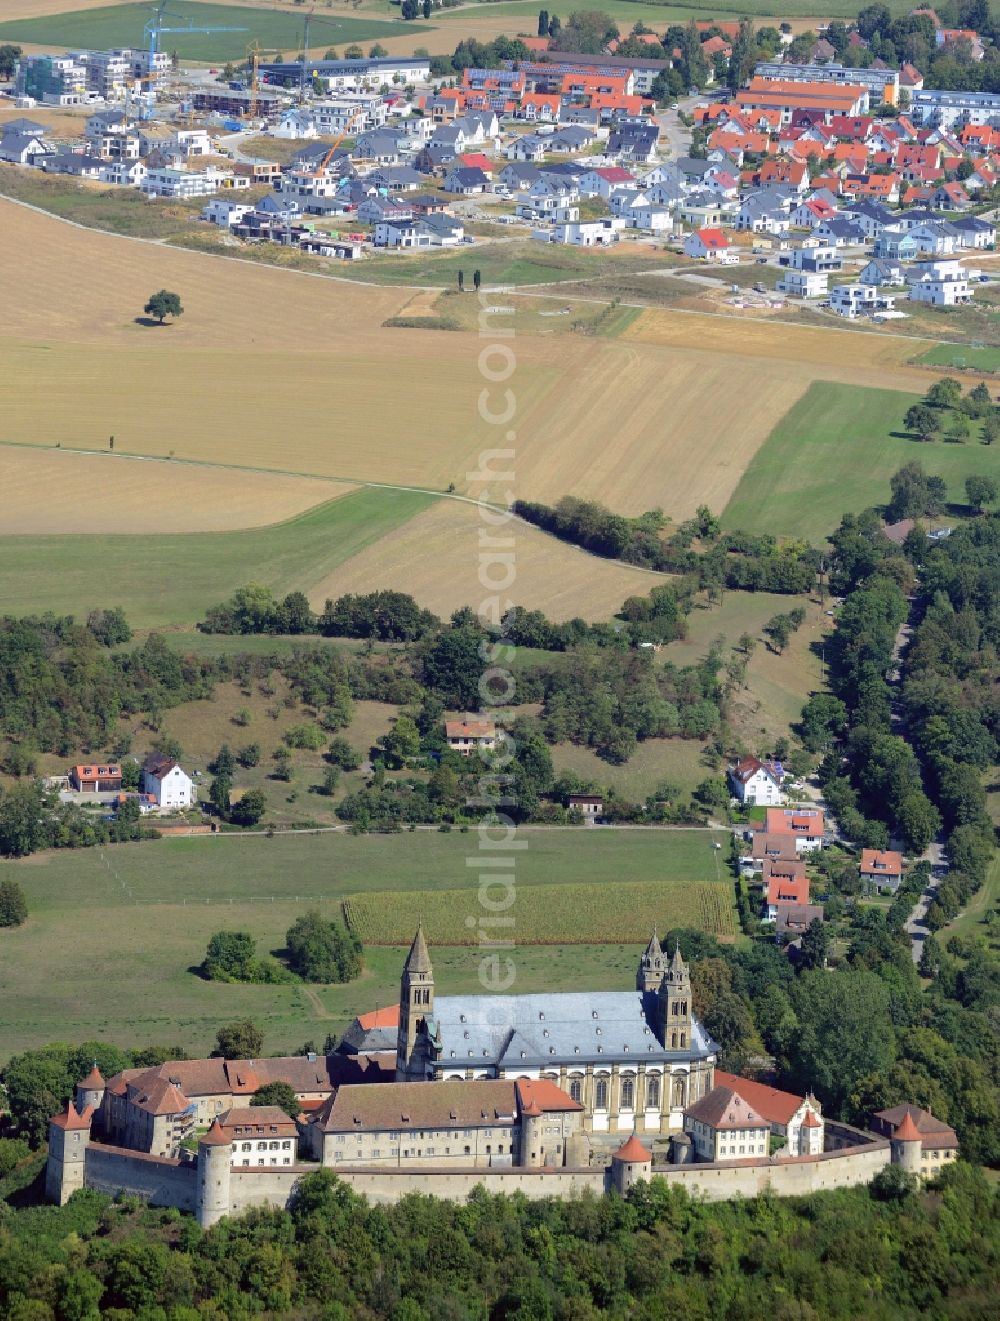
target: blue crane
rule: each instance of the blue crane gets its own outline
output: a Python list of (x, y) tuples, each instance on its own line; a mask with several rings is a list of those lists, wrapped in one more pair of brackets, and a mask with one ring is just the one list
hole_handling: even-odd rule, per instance
[[(204, 26), (196, 25), (191, 18), (167, 10), (167, 0), (161, 0), (153, 16), (145, 25), (144, 34), (148, 39), (148, 66), (147, 73), (149, 77), (148, 90), (143, 103), (142, 119), (151, 118), (155, 101), (155, 87), (154, 76), (155, 58), (159, 51), (160, 37), (162, 33), (208, 33), (246, 31), (244, 27), (222, 25)], [(163, 22), (164, 17), (178, 25), (168, 26)]]

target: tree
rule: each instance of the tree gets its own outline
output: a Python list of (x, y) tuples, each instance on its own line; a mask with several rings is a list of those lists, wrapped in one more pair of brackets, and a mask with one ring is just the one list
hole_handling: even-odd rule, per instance
[(927, 475), (921, 463), (912, 461), (904, 465), (890, 479), (891, 498), (886, 510), (886, 518), (894, 522), (907, 518), (937, 515), (947, 501), (947, 487), (942, 478)]
[(0, 49), (0, 78), (8, 79), (12, 78), (15, 72), (16, 65), (22, 54), (22, 47), (11, 44), (1, 44)]
[(465, 284), (464, 270), (459, 269), (457, 276), (458, 292), (464, 292), (464, 282)]
[(12, 927), (22, 925), (27, 917), (27, 905), (22, 888), (14, 879), (0, 880), (0, 927)]
[(481, 286), (481, 272), (478, 268), (473, 271), (473, 280), (474, 288), (477, 292)]
[(249, 982), (255, 980), (257, 959), (256, 952), (256, 942), (252, 935), (244, 931), (218, 931), (210, 938), (202, 968), (203, 975), (210, 980), (226, 982)]
[(344, 56), (345, 60), (359, 60), (363, 58), (363, 50), (358, 44), (351, 44), (345, 49)]
[(914, 404), (907, 412), (904, 421), (907, 430), (916, 435), (923, 441), (928, 442), (933, 440), (938, 430), (939, 424), (939, 417), (936, 411), (925, 403)]
[(779, 654), (783, 652), (789, 641), (793, 630), (793, 625), (788, 615), (779, 614), (767, 621), (762, 630), (765, 635), (769, 640), (773, 650)]
[(956, 412), (949, 421), (945, 433), (945, 439), (950, 443), (964, 444), (968, 441), (971, 429), (969, 420), (964, 414)]
[(541, 9), (538, 16), (537, 34), (540, 38), (548, 36), (549, 20), (549, 15), (547, 10)]
[(256, 743), (251, 743), (239, 749), (237, 753), (237, 760), (241, 766), (248, 769), (259, 765), (261, 752), (260, 745)]
[(376, 42), (369, 50), (369, 59), (382, 58), (388, 55), (387, 48), (380, 43)]
[(823, 970), (805, 971), (793, 986), (792, 1000), (799, 1027), (789, 1048), (792, 1080), (803, 1092), (813, 1087), (830, 1111), (837, 1112), (861, 1077), (889, 1068), (894, 1056), (894, 1034), (891, 1021), (889, 991), (878, 975), (868, 971), (842, 970), (833, 975)]
[(982, 514), (986, 506), (995, 502), (998, 497), (998, 484), (993, 478), (983, 475), (971, 475), (965, 479), (965, 489), (969, 505), (978, 513)]
[(823, 920), (819, 919), (814, 919), (801, 937), (800, 958), (800, 966), (806, 969), (824, 968), (830, 941), (829, 932)]
[(250, 1060), (259, 1058), (263, 1052), (264, 1033), (251, 1019), (247, 1018), (227, 1024), (220, 1028), (217, 1034), (216, 1050), (212, 1053), (228, 1060)]
[(266, 794), (259, 788), (250, 788), (244, 792), (239, 800), (231, 807), (231, 818), (236, 824), (247, 827), (256, 825), (262, 818), (266, 810), (267, 804)]
[(282, 1109), (291, 1119), (296, 1119), (303, 1108), (293, 1087), (285, 1082), (273, 1082), (264, 1085), (255, 1092), (251, 1100), (251, 1107), (276, 1106)]
[(933, 384), (926, 393), (924, 401), (927, 405), (943, 409), (953, 409), (960, 403), (962, 396), (961, 384), (953, 378), (943, 378)]
[(318, 791), (325, 796), (332, 797), (335, 793), (339, 785), (341, 771), (335, 766), (329, 766), (326, 770)]
[(307, 982), (344, 983), (360, 975), (362, 947), (357, 937), (340, 923), (324, 919), (317, 910), (312, 910), (296, 921), (286, 934), (289, 965)]
[(994, 410), (984, 420), (982, 431), (982, 443), (988, 446), (993, 444), (1000, 440), (1000, 415)]
[(424, 0), (423, 7), (423, 16), (425, 20), (430, 19), (432, 14), (432, 4), (431, 0)]
[(334, 766), (344, 771), (355, 771), (361, 766), (361, 756), (343, 736), (337, 736), (330, 741), (326, 759)]
[(275, 763), (274, 777), (279, 780), (287, 782), (291, 780), (291, 752), (287, 747), (279, 746), (272, 755)]
[(209, 799), (217, 815), (224, 819), (228, 817), (230, 810), (230, 798), (232, 786), (232, 779), (227, 775), (218, 775), (212, 781), (209, 792)]
[(44, 805), (42, 793), (34, 784), (14, 786), (0, 797), (0, 856), (15, 857), (27, 856), (45, 843), (45, 833), (43, 821)]
[(143, 309), (146, 314), (155, 317), (161, 326), (168, 315), (178, 317), (184, 312), (178, 294), (163, 289), (150, 296)]

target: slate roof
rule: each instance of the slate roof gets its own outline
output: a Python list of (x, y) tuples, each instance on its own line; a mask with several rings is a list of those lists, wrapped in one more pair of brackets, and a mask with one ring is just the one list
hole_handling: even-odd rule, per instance
[(442, 1044), (441, 1067), (500, 1067), (541, 1066), (555, 1061), (605, 1063), (624, 1060), (670, 1062), (706, 1058), (719, 1050), (699, 1022), (694, 1021), (690, 1048), (679, 1050), (664, 1049), (656, 1034), (656, 995), (630, 992), (539, 993), (515, 996), (474, 995), (435, 997), (434, 1016)]

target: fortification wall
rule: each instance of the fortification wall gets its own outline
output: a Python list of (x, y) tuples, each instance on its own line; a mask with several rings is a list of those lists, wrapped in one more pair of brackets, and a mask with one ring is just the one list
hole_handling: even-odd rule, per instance
[(336, 1174), (372, 1203), (391, 1204), (414, 1192), (463, 1203), (475, 1188), (481, 1186), (489, 1193), (510, 1195), (517, 1192), (531, 1199), (550, 1197), (570, 1197), (588, 1191), (600, 1196), (606, 1189), (606, 1173), (604, 1169), (509, 1169), (505, 1170), (474, 1169), (459, 1173), (447, 1171), (372, 1169), (337, 1169)]
[(134, 1194), (155, 1205), (176, 1207), (194, 1213), (196, 1193), (196, 1165), (113, 1147), (91, 1144), (86, 1151), (84, 1186), (113, 1195), (122, 1192)]
[(890, 1143), (880, 1140), (851, 1150), (782, 1159), (778, 1158), (739, 1163), (712, 1163), (657, 1167), (653, 1173), (673, 1184), (681, 1183), (690, 1194), (712, 1200), (723, 1200), (735, 1197), (752, 1197), (766, 1190), (782, 1196), (800, 1195), (869, 1183), (879, 1171), (891, 1163)]
[(302, 1165), (274, 1170), (268, 1168), (242, 1170), (233, 1168), (230, 1181), (230, 1200), (231, 1214), (238, 1215), (251, 1207), (270, 1206), (280, 1208), (286, 1206), (297, 1182), (307, 1174), (318, 1169), (318, 1165)]

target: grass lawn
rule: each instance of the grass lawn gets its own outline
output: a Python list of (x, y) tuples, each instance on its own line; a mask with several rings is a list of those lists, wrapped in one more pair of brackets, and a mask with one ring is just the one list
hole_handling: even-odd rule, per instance
[(341, 274), (342, 278), (402, 285), (440, 285), (446, 288), (457, 288), (458, 271), (464, 270), (467, 290), (471, 290), (471, 273), (478, 268), (484, 285), (525, 285), (553, 283), (591, 277), (623, 270), (644, 270), (662, 264), (649, 252), (637, 255), (625, 249), (612, 253), (570, 248), (563, 245), (543, 245), (527, 240), (484, 245), (439, 256), (427, 254), (377, 255), (353, 268), (349, 262)]
[(963, 445), (918, 442), (903, 429), (905, 412), (919, 397), (908, 393), (817, 382), (787, 413), (752, 460), (723, 514), (725, 525), (753, 532), (803, 538), (816, 543), (837, 526), (843, 513), (888, 501), (890, 476), (906, 462), (918, 459), (929, 473), (946, 479), (951, 500), (964, 505), (963, 479), (972, 474), (997, 475), (1000, 456), (974, 439)]
[(987, 372), (1000, 371), (1000, 348), (990, 346), (978, 347), (949, 343), (941, 343), (915, 359), (919, 363), (959, 369), (967, 368)]
[(698, 784), (714, 772), (700, 760), (704, 744), (696, 740), (658, 738), (641, 741), (625, 765), (613, 765), (603, 760), (590, 748), (568, 743), (554, 745), (551, 749), (555, 774), (572, 771), (606, 791), (612, 788), (619, 797), (632, 802), (643, 802), (664, 780), (679, 785), (682, 791), (689, 794)]
[[(200, 962), (210, 935), (221, 928), (249, 930), (262, 950), (280, 949), (289, 925), (311, 904), (333, 913), (345, 895), (402, 888), (437, 890), (465, 888), (475, 878), (465, 860), (476, 853), (477, 834), (421, 832), (380, 838), (337, 835), (201, 838), (38, 855), (0, 870), (20, 881), (31, 914), (24, 928), (0, 933), (0, 1062), (15, 1050), (55, 1040), (82, 1040), (98, 1036), (124, 1044), (159, 1041), (207, 1052), (219, 1024), (249, 1013), (265, 1027), (267, 1051), (291, 1049), (342, 1028), (355, 1013), (388, 1003), (396, 997), (403, 952), (389, 947), (367, 951), (364, 978), (345, 987), (245, 986), (206, 983), (189, 970)], [(710, 832), (598, 831), (525, 830), (517, 862), (518, 886), (614, 881), (715, 881)], [(521, 990), (629, 987), (639, 949), (618, 944), (600, 949), (544, 947), (514, 951)], [(433, 952), (441, 991), (474, 991), (479, 960), (475, 950), (442, 948)], [(614, 920), (613, 894), (609, 891), (609, 931)]]
[(282, 594), (294, 589), (307, 590), (342, 563), (431, 504), (435, 497), (413, 492), (364, 489), (329, 502), (288, 521), (268, 527), (236, 532), (180, 535), (94, 536), (87, 539), (87, 555), (81, 555), (78, 536), (24, 536), (0, 538), (0, 611), (17, 614), (51, 611), (84, 615), (98, 603), (121, 605), (136, 628), (195, 623), (208, 607), (226, 598), (237, 586), (252, 580), (267, 584)]
[[(179, 28), (187, 22), (197, 26), (227, 26), (238, 30), (212, 33), (163, 33), (161, 49), (178, 53), (182, 59), (201, 61), (243, 61), (248, 43), (256, 37), (262, 48), (283, 49), (290, 60), (301, 47), (303, 32), (302, 15), (288, 10), (283, 11), (217, 4), (193, 3), (188, 0), (171, 0), (168, 23)], [(149, 43), (142, 31), (153, 10), (146, 4), (121, 4), (0, 23), (0, 40), (32, 43), (59, 48), (107, 49), (121, 46), (143, 47)], [(423, 24), (341, 17), (323, 20), (322, 29), (312, 31), (310, 44), (323, 43), (340, 49), (355, 42), (369, 42), (406, 34), (428, 33), (431, 29)]]
[[(943, 947), (951, 936), (958, 935), (967, 938), (986, 937), (984, 926), (988, 918), (996, 909), (1000, 901), (1000, 857), (995, 855), (984, 884), (962, 912), (947, 926), (937, 933), (937, 939)], [(994, 942), (993, 949), (996, 954), (996, 946)]]
[[(820, 7), (812, 0), (723, 0), (718, 4), (697, 5), (659, 4), (652, 0), (603, 0), (598, 9), (613, 19), (623, 33), (629, 31), (640, 18), (647, 27), (660, 31), (670, 24), (685, 25), (696, 18), (737, 19), (744, 15), (756, 19), (810, 17), (821, 10), (825, 17), (856, 18), (857, 8), (848, 0), (828, 0)], [(534, 35), (537, 25), (537, 5), (531, 0), (501, 0), (497, 3), (470, 4), (454, 11), (444, 10), (434, 14), (435, 23), (460, 25), (463, 18), (481, 14), (497, 17), (525, 17), (518, 29)], [(546, 6), (549, 13), (564, 19), (580, 6), (578, 0), (553, 0)], [(904, 14), (910, 11), (906, 0), (887, 0), (887, 6), (893, 14)]]

